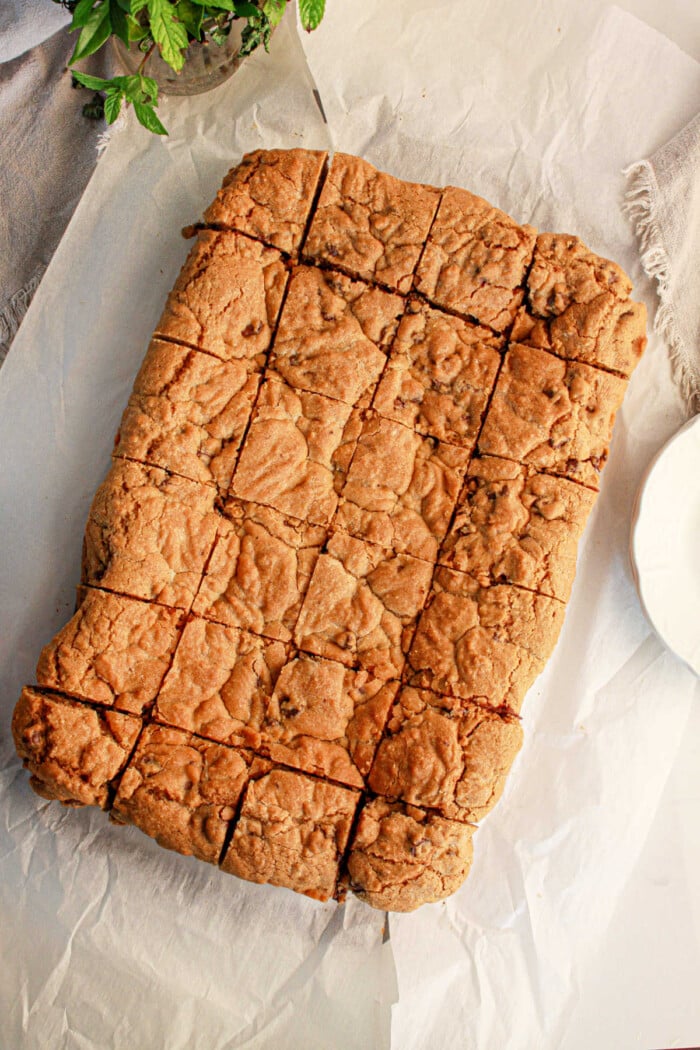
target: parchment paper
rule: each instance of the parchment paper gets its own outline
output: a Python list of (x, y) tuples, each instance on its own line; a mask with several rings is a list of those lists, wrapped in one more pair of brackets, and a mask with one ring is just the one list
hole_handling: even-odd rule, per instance
[[(451, 901), (390, 921), (391, 941), (383, 945), (384, 917), (358, 904), (318, 906), (286, 892), (249, 886), (160, 849), (135, 830), (115, 829), (96, 811), (63, 811), (34, 798), (6, 745), (0, 770), (0, 1011), (8, 1047), (286, 1048), (585, 1047), (585, 1035), (572, 1030), (581, 974), (604, 948), (606, 927), (644, 842), (687, 721), (698, 681), (658, 643), (639, 608), (626, 555), (630, 510), (644, 465), (684, 419), (663, 346), (653, 338), (620, 415), (601, 495), (582, 546), (578, 579), (558, 650), (524, 706), (526, 742), (502, 801), (477, 834), (475, 865), (466, 886)], [(114, 430), (161, 306), (187, 251), (178, 229), (199, 216), (229, 165), (254, 146), (329, 145), (356, 152), (403, 177), (467, 186), (540, 228), (569, 229), (626, 267), (649, 303), (653, 292), (639, 268), (633, 236), (620, 213), (623, 165), (652, 151), (690, 118), (700, 92), (700, 68), (666, 40), (615, 8), (547, 2), (524, 7), (515, 0), (392, 4), (366, 0), (359, 4), (331, 3), (322, 30), (299, 43), (291, 23), (282, 24), (269, 56), (257, 56), (215, 93), (161, 107), (170, 139), (152, 140), (131, 123), (109, 144), (0, 374), (0, 444), (3, 460), (0, 662), (3, 736), (22, 681), (31, 680), (39, 648), (71, 612), (83, 524), (91, 497), (106, 468)], [(330, 126), (324, 125), (310, 89), (315, 79)]]

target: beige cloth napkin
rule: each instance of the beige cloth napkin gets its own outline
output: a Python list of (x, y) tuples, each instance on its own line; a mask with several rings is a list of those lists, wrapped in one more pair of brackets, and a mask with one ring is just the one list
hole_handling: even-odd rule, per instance
[(651, 157), (631, 165), (625, 172), (631, 180), (625, 209), (634, 222), (640, 241), (642, 263), (647, 274), (658, 282), (659, 305), (654, 320), (654, 328), (668, 344), (676, 378), (691, 411), (700, 412), (700, 113), (696, 118)]

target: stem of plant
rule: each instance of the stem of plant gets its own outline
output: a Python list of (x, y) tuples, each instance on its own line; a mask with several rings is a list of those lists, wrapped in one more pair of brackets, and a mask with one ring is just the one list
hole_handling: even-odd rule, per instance
[(154, 50), (156, 46), (155, 42), (151, 44), (148, 50), (139, 64), (137, 71), (138, 74), (142, 74), (144, 70), (145, 66), (147, 62)]

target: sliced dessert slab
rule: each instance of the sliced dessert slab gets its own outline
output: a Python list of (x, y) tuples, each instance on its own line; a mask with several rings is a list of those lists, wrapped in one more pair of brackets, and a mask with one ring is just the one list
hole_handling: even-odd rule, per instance
[(469, 451), (419, 434), (401, 424), (384, 418), (375, 413), (369, 413), (363, 424), (342, 494), (334, 524), (357, 538), (376, 543), (396, 553), (405, 552), (432, 562), (436, 560), (439, 545), (447, 532), (469, 460)]
[(260, 380), (259, 376), (250, 374), (246, 362), (238, 360), (224, 362), (210, 355), (155, 338), (149, 348), (136, 380), (115, 441), (115, 455), (162, 468), (199, 482), (216, 484), (224, 492), (229, 487), (244, 433), (251, 415)]
[(419, 432), (470, 450), (474, 447), (500, 362), (503, 339), (489, 330), (433, 308), (414, 299), (408, 305), (390, 352), (389, 361), (373, 400), (373, 407), (382, 415)]
[(454, 519), (438, 556), (438, 563), (469, 574), (483, 587), (496, 583), (512, 583), (564, 601), (568, 601), (575, 574), (578, 543), (595, 500), (595, 492), (567, 479), (537, 472), (532, 468), (509, 460), (486, 456), (472, 459)]
[(258, 371), (263, 367), (277, 321), (288, 277), (287, 268), (279, 252), (247, 237), (234, 233), (203, 230), (198, 235), (166, 304), (156, 329), (156, 336), (178, 341), (227, 361), (237, 359), (245, 361), (250, 371)]
[(519, 712), (525, 693), (542, 670), (556, 643), (565, 613), (565, 605), (557, 600), (506, 584), (482, 588), (468, 575), (439, 567), (434, 575), (430, 594), (408, 655), (406, 677), (411, 685), (465, 699), (475, 699), (484, 706)]
[(615, 416), (624, 396), (627, 384), (624, 379), (583, 363), (563, 360), (543, 350), (514, 343), (506, 353), (479, 441), (479, 451), (484, 454), (501, 456), (531, 465), (537, 469), (560, 475), (597, 489), (601, 470), (606, 462)]
[(323, 902), (334, 895), (338, 881), (339, 863), (347, 845), (353, 818), (360, 796), (359, 792), (289, 770), (274, 769), (258, 779), (251, 781), (245, 794), (241, 811), (231, 842), (221, 866), (227, 872), (257, 883), (268, 883), (289, 888)]
[(274, 344), (270, 368), (294, 388), (335, 398), (353, 406), (368, 402), (386, 362), (386, 355), (404, 308), (404, 300), (400, 297), (351, 279), (342, 273), (325, 271), (315, 267), (303, 266), (295, 269), (291, 277)]
[(249, 429), (242, 448), (230, 492), (238, 498), (268, 505), (280, 512), (319, 525), (328, 525), (334, 512), (357, 435), (359, 420), (348, 405), (321, 395), (297, 390), (277, 378), (269, 378), (262, 384)]
[(287, 659), (287, 652), (283, 643), (264, 639), (251, 633), (198, 618), (192, 618), (185, 627), (172, 664), (161, 689), (154, 712), (155, 720), (222, 743), (258, 748), (263, 718), (278, 676)]
[(410, 291), (413, 275), (438, 205), (439, 191), (430, 186), (405, 182), (378, 170), (362, 159), (342, 153), (335, 153), (303, 249), (306, 258), (341, 269), (352, 276), (375, 282), (404, 294)]
[(380, 798), (374, 798), (365, 803), (360, 813), (347, 858), (347, 884), (354, 894), (373, 907), (385, 910), (409, 912), (424, 904), (444, 899), (460, 887), (468, 875), (473, 855), (472, 836), (475, 829), (471, 825), (447, 819), (433, 812)]
[(282, 514), (269, 507), (239, 500), (234, 497), (229, 499), (222, 510), (226, 518), (221, 522), (216, 542), (193, 606), (193, 613), (227, 625), (243, 628), (272, 639), (290, 641), (314, 566), (326, 537), (326, 529)]
[(301, 654), (286, 664), (279, 677), (262, 725), (262, 748), (275, 761), (355, 787), (363, 787), (390, 708), (398, 686), (397, 682), (386, 683), (371, 676), (364, 670), (355, 671), (333, 661)]
[(205, 223), (239, 231), (252, 237), (275, 246), (286, 253), (293, 254), (297, 252), (301, 244), (327, 158), (326, 152), (301, 149), (286, 150), (258, 150), (245, 155), (240, 164), (229, 171), (215, 200), (204, 214)]
[(98, 489), (91, 508), (86, 527), (83, 558), (83, 583), (177, 608), (190, 609), (221, 520), (214, 508), (216, 489), (170, 474), (163, 470), (126, 460), (115, 460), (105, 480)]
[(79, 698), (138, 715), (154, 701), (171, 662), (184, 622), (184, 615), (181, 611), (90, 588), (81, 590), (79, 607), (73, 617), (42, 650), (37, 667), (37, 685)]
[(252, 773), (268, 768), (250, 753), (211, 743), (175, 729), (150, 724), (144, 730), (137, 747), (120, 781), (110, 817), (118, 823), (133, 824), (166, 848), (215, 864), (219, 861), (229, 825), (234, 818), (240, 797)]
[(429, 591), (432, 569), (430, 564), (402, 553), (395, 554), (378, 546), (357, 540), (342, 533), (335, 533), (316, 564), (295, 631), (295, 644), (304, 651), (339, 661), (347, 666), (366, 669), (373, 677), (389, 680), (400, 676), (417, 620)]
[(397, 697), (370, 773), (369, 786), (377, 794), (415, 805), (437, 810), (445, 817), (476, 823), (491, 810), (501, 796), (509, 771), (522, 743), (523, 735), (519, 719), (487, 710), (469, 702), (405, 686)]
[(68, 805), (96, 805), (106, 809), (109, 803), (111, 785), (127, 763), (142, 727), (141, 719), (105, 708), (92, 707), (84, 703), (26, 686), (15, 708), (12, 723), (13, 736), (18, 755), (31, 775), (30, 784), (36, 793), (49, 800), (56, 799)]
[(536, 231), (528, 225), (519, 225), (510, 217), (481, 198), (463, 189), (448, 187), (443, 191), (435, 220), (432, 225), (416, 275), (416, 288), (431, 302), (500, 332), (509, 327), (523, 298), (522, 286), (533, 255)]

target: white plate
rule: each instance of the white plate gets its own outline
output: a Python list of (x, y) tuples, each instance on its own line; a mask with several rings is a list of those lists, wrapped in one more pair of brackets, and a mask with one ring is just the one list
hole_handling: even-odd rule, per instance
[(696, 674), (700, 675), (700, 415), (695, 415), (662, 449), (651, 463), (639, 492), (633, 517), (631, 540), (632, 565), (642, 605), (650, 621), (662, 639)]

